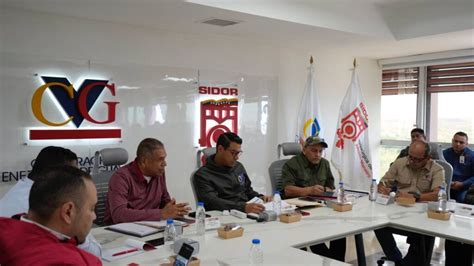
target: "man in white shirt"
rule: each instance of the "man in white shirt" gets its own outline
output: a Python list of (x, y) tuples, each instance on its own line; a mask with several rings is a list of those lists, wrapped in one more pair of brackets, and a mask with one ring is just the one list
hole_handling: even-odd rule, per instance
[[(0, 199), (0, 217), (11, 217), (17, 214), (26, 213), (29, 208), (29, 204), (28, 200), (31, 188), (33, 184), (44, 170), (48, 168), (67, 165), (77, 167), (77, 155), (70, 150), (61, 147), (49, 146), (42, 149), (35, 160), (33, 167), (27, 178), (19, 181)], [(95, 238), (90, 233), (83, 243), (79, 247), (84, 250), (97, 256), (97, 257), (101, 257), (101, 246)]]

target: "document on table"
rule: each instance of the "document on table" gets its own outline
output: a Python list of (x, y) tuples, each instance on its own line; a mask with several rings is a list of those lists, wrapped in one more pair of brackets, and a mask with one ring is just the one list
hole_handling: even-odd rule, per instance
[(323, 207), (326, 206), (322, 203), (318, 201), (311, 201), (303, 200), (299, 198), (293, 198), (291, 199), (286, 199), (285, 201), (289, 204), (295, 205), (297, 207)]
[[(265, 203), (264, 202), (263, 200), (257, 197), (255, 197), (250, 200), (246, 203), (255, 203), (264, 205), (266, 211), (273, 211), (273, 202), (269, 202)], [(281, 209), (282, 213), (285, 213), (294, 211), (296, 208), (295, 204), (282, 200), (281, 203)]]
[(105, 228), (105, 229), (121, 233), (139, 237), (142, 237), (157, 233), (164, 231), (165, 224), (164, 226), (164, 223), (161, 227), (157, 226), (151, 226), (146, 224), (142, 224), (146, 222), (132, 222), (130, 223), (122, 223), (113, 225)]
[(142, 241), (137, 240), (133, 239), (128, 239), (124, 242), (124, 246), (108, 249), (102, 251), (102, 259), (108, 261), (113, 261), (127, 257), (140, 254), (144, 252), (145, 251), (155, 249), (153, 246)]

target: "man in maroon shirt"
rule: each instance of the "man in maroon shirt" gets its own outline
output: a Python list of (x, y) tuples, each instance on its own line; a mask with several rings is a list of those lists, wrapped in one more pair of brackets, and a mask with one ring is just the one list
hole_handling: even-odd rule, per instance
[(16, 219), (8, 218), (0, 218), (0, 265), (102, 265), (99, 258), (83, 250), (79, 249), (76, 245), (83, 242), (91, 229), (92, 223), (96, 216), (94, 210), (97, 200), (97, 194), (95, 186), (88, 174), (74, 167), (68, 166), (64, 166), (47, 170), (32, 186), (29, 197), (29, 213), (21, 218), (19, 214)]
[(141, 141), (137, 149), (137, 156), (135, 160), (129, 164), (122, 167), (113, 174), (109, 182), (109, 187), (104, 218), (104, 224), (112, 224), (137, 221), (152, 220), (156, 221), (165, 219), (182, 217), (187, 214), (189, 210), (188, 203), (176, 203), (175, 199), (171, 199), (166, 186), (165, 174), (166, 160), (166, 151), (162, 142), (152, 138), (148, 138)]

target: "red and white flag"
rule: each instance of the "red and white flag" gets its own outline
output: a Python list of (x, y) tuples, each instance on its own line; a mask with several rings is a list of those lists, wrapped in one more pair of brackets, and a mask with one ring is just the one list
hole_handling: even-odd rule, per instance
[(338, 122), (334, 144), (332, 152), (331, 161), (340, 174), (340, 177), (346, 187), (351, 189), (368, 190), (372, 179), (372, 168), (369, 141), (369, 124), (368, 115), (364, 99), (359, 84), (358, 78), (355, 67), (352, 74), (352, 79), (340, 108)]
[(317, 93), (316, 86), (313, 63), (311, 58), (305, 90), (302, 99), (297, 119), (297, 125), (296, 132), (295, 141), (303, 144), (306, 138), (310, 136), (318, 136), (323, 137), (321, 125), (321, 114), (318, 94)]

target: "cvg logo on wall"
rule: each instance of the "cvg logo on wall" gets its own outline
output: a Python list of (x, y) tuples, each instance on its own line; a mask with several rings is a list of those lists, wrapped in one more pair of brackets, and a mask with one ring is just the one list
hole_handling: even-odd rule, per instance
[[(53, 77), (43, 76), (41, 77), (45, 84), (37, 88), (33, 95), (31, 104), (33, 114), (38, 121), (50, 127), (46, 129), (30, 129), (29, 136), (29, 140), (43, 140), (72, 139), (121, 138), (121, 129), (102, 129), (98, 128), (90, 129), (81, 129), (80, 127), (84, 120), (93, 124), (102, 125), (109, 124), (115, 121), (116, 109), (118, 102), (107, 101), (103, 102), (106, 106), (107, 110), (107, 118), (102, 120), (95, 119), (90, 113), (91, 108), (95, 105), (97, 100), (104, 90), (108, 90), (115, 97), (115, 84), (108, 84), (108, 80), (85, 79), (77, 91), (67, 78), (63, 77)], [(45, 93), (48, 89), (57, 101), (61, 109), (66, 113), (68, 117), (62, 121), (52, 121), (45, 116), (42, 107), (43, 98)], [(66, 129), (60, 128), (72, 122), (76, 129)]]
[[(229, 132), (237, 133), (238, 125), (238, 98), (224, 98), (217, 100), (209, 99), (201, 101), (200, 116), (201, 123), (200, 128), (200, 132), (199, 145), (202, 147), (209, 147), (214, 146), (218, 138), (222, 133)], [(238, 88), (225, 88), (215, 87), (199, 86), (199, 94), (238, 96)]]

